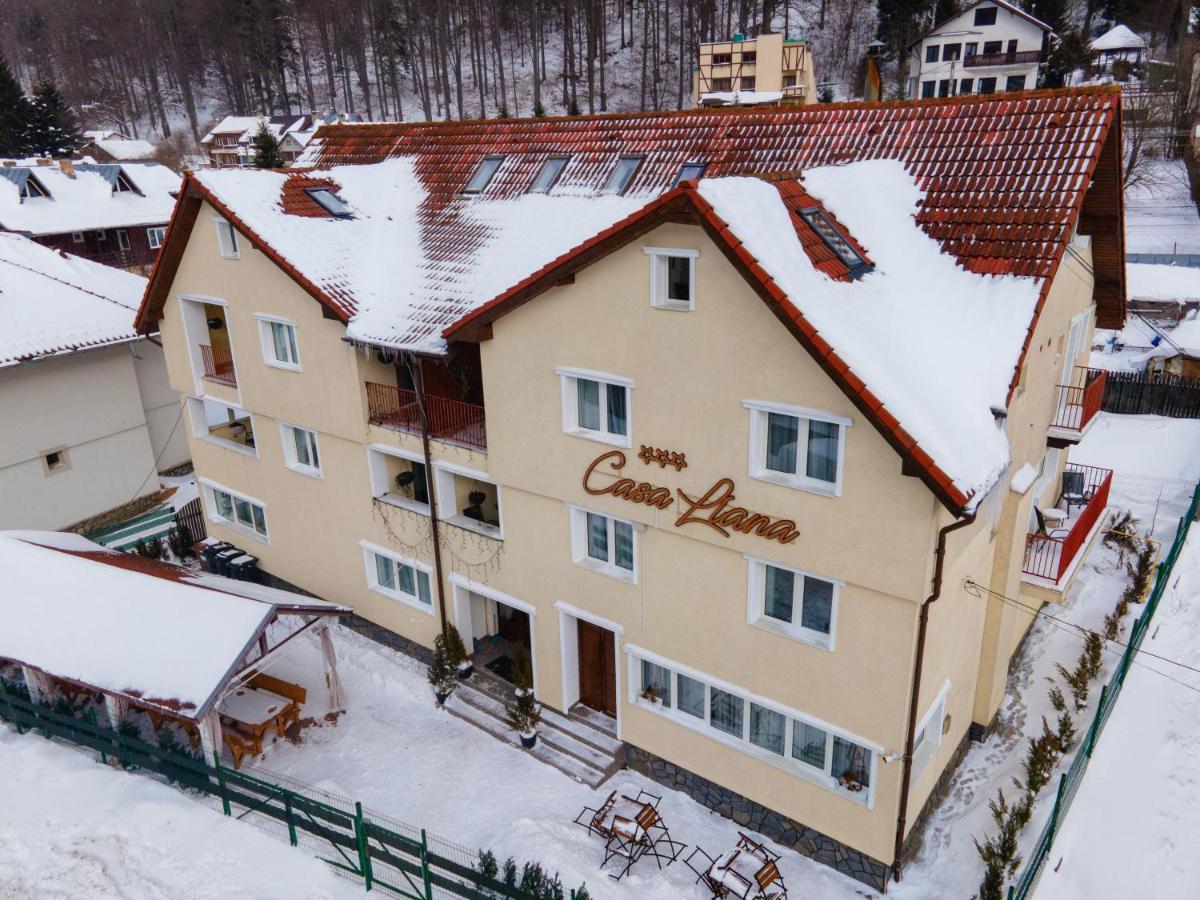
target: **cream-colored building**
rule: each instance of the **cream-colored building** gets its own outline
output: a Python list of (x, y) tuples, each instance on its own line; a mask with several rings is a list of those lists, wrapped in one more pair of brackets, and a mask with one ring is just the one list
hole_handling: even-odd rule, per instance
[[(798, 109), (596, 117), (582, 130), (569, 120), (324, 128), (306, 150), (313, 171), (190, 174), (138, 322), (161, 330), (173, 387), (180, 391), (211, 533), (251, 552), (270, 575), (356, 610), (359, 628), (420, 655), (447, 622), (487, 661), (523, 645), (532, 656), (535, 692), (556, 720), (608, 731), (628, 763), (753, 828), (881, 889), (898, 869), (933, 799), (971, 738), (987, 732), (1001, 704), (1008, 665), (1031, 620), (1024, 604), (1060, 601), (1104, 516), (1104, 473), (1077, 481), (1062, 452), (1086, 427), (1087, 356), (1093, 324), (1123, 320), (1117, 95), (1093, 89), (1060, 94), (1057, 125), (1035, 97), (1019, 98), (1001, 120), (983, 99), (954, 100), (964, 137), (992, 121), (1022, 160), (948, 158), (942, 177), (989, 184), (994, 213), (974, 215), (918, 174), (928, 149), (946, 146), (941, 103), (821, 107), (860, 126), (839, 131)], [(1055, 168), (1083, 158), (1088, 175), (1048, 177), (1058, 217), (1035, 236), (1005, 223), (1028, 198), (1004, 166)], [(1053, 127), (1074, 152), (1050, 156), (1016, 134)], [(991, 237), (959, 243), (925, 219)], [(828, 141), (791, 140), (826, 126)], [(730, 133), (760, 134), (759, 142), (729, 142)]]
[(699, 45), (698, 63), (693, 72), (693, 99), (696, 106), (758, 105), (780, 103), (810, 104), (817, 102), (816, 86), (811, 52), (804, 40), (790, 40), (780, 33), (771, 33), (750, 37), (735, 35), (730, 41), (706, 42)]

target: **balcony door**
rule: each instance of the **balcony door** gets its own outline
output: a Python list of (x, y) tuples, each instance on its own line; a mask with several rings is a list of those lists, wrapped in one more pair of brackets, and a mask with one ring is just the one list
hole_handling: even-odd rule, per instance
[(616, 680), (615, 637), (613, 632), (578, 619), (579, 700), (581, 704), (610, 716), (616, 717)]

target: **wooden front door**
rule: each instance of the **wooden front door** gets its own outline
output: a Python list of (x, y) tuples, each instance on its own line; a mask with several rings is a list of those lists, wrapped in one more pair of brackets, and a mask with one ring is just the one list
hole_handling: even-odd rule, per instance
[(612, 632), (578, 619), (580, 698), (582, 704), (611, 716), (616, 716), (615, 640)]

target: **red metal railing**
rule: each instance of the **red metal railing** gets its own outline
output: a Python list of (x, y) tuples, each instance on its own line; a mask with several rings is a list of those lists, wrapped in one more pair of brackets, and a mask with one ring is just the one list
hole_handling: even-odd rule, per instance
[(1039, 51), (1016, 51), (984, 54), (968, 54), (963, 57), (962, 64), (964, 68), (1027, 64), (1043, 62), (1043, 53)]
[(1107, 371), (1082, 367), (1075, 367), (1076, 380), (1083, 383), (1076, 385), (1060, 385), (1057, 408), (1052, 426), (1082, 432), (1100, 409), (1103, 398), (1107, 377)]
[(1023, 572), (1058, 583), (1068, 570), (1081, 550), (1085, 541), (1107, 506), (1111, 486), (1112, 470), (1075, 464), (1067, 464), (1064, 469), (1064, 491), (1060, 494), (1056, 505), (1066, 501), (1073, 507), (1080, 503), (1084, 504), (1081, 514), (1068, 526), (1066, 535), (1051, 536), (1040, 534), (1029, 534), (1027, 539)]
[(224, 348), (215, 348), (209, 345), (200, 344), (200, 349), (202, 357), (204, 377), (217, 382), (236, 387), (237, 381), (233, 360), (230, 351)]
[[(427, 395), (430, 436), (442, 440), (460, 443), (483, 450), (487, 448), (484, 406), (433, 395)], [(416, 433), (420, 432), (420, 415), (415, 391), (367, 381), (368, 416), (371, 423)]]

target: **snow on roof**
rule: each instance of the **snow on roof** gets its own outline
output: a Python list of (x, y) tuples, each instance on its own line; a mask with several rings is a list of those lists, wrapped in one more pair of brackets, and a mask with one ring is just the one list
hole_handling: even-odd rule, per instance
[(1168, 331), (1164, 330), (1164, 341), (1159, 345), (1158, 351), (1168, 351), (1159, 355), (1174, 355), (1178, 352), (1194, 358), (1200, 358), (1200, 315), (1194, 311), (1174, 328)]
[[(36, 236), (98, 229), (158, 225), (168, 223), (174, 204), (173, 192), (177, 192), (181, 184), (181, 177), (159, 163), (121, 163), (118, 167), (135, 187), (136, 191), (114, 191), (112, 180), (105, 175), (112, 164), (95, 164), (87, 158), (75, 166), (72, 176), (64, 172), (59, 162), (49, 165), (37, 165), (35, 160), (16, 161), (16, 165), (0, 168), (0, 227), (8, 230), (26, 232)], [(16, 177), (35, 177), (50, 195), (22, 199)]]
[(711, 92), (702, 94), (700, 98), (701, 105), (730, 106), (749, 106), (774, 103), (779, 102), (783, 96), (783, 91), (731, 91), (729, 92)]
[(1186, 301), (1200, 301), (1200, 268), (1156, 264), (1130, 263), (1126, 265), (1127, 275), (1127, 293), (1130, 300)]
[(1144, 40), (1124, 24), (1118, 24), (1091, 42), (1090, 49), (1094, 51), (1106, 51), (1126, 49), (1145, 49), (1147, 45)]
[(1005, 407), (1008, 387), (1041, 291), (1042, 279), (1012, 276), (987, 276), (968, 272), (917, 226), (914, 214), (924, 196), (902, 164), (893, 160), (873, 160), (807, 170), (802, 181), (866, 248), (876, 269), (849, 283), (832, 280), (811, 266), (775, 186), (755, 178), (703, 179), (697, 189), (804, 316), (962, 491), (981, 497), (1009, 464), (1009, 447), (991, 409)]
[(71, 352), (136, 339), (134, 315), (148, 280), (140, 276), (53, 250), (20, 235), (0, 232), (0, 368), (35, 358)]
[(201, 144), (209, 144), (217, 134), (237, 134), (239, 143), (251, 140), (262, 122), (266, 122), (268, 130), (277, 137), (293, 132), (311, 120), (307, 115), (287, 115), (285, 116), (226, 116), (201, 139)]
[(130, 139), (111, 139), (99, 138), (93, 140), (93, 144), (113, 158), (120, 160), (140, 160), (152, 158), (156, 151), (154, 146), (147, 141)]
[[(346, 609), (295, 594), (229, 580), (103, 548), (77, 535), (57, 532), (0, 532), (0, 571), (5, 572), (5, 591), (0, 592), (0, 656), (112, 693), (130, 696), (192, 717), (202, 714), (260, 633), (278, 612), (301, 608), (306, 614), (337, 614)], [(263, 596), (246, 595), (249, 587)]]

